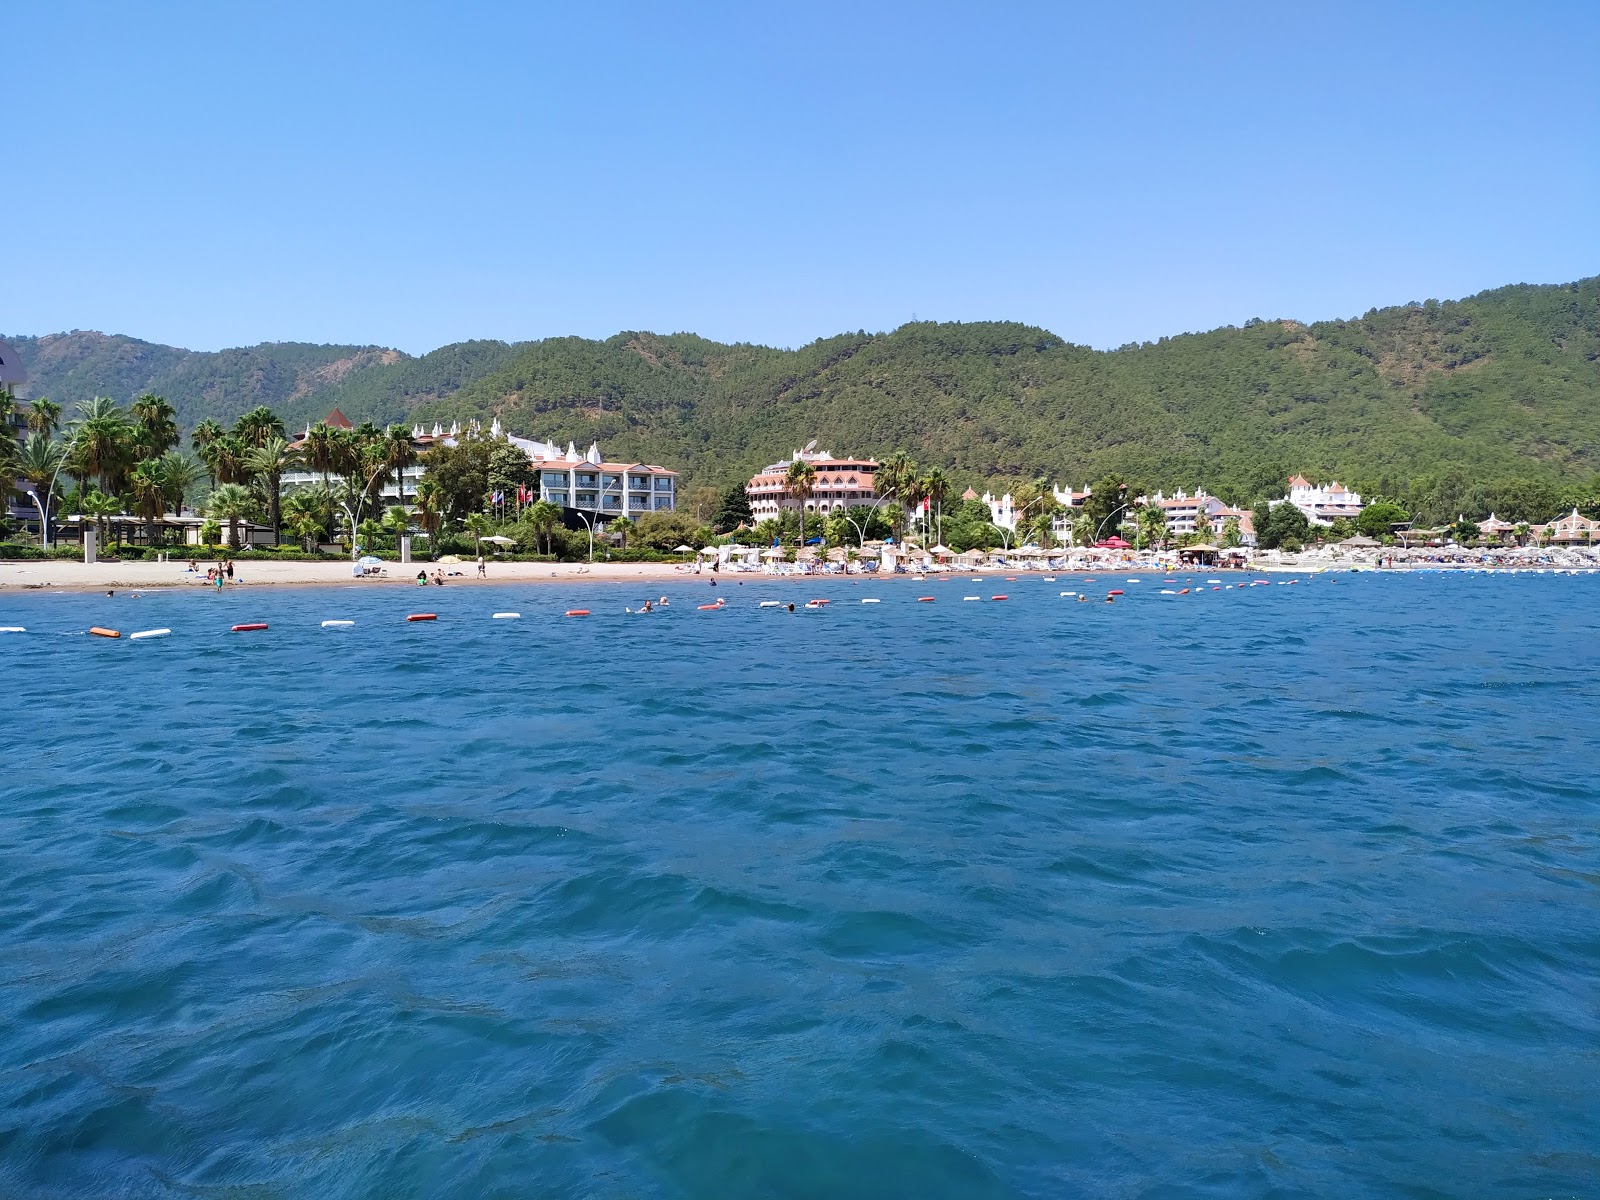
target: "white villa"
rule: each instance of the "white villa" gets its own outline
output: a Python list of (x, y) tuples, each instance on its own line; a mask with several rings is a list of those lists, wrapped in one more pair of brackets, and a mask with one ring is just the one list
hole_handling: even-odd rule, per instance
[(1286, 502), (1301, 510), (1313, 526), (1330, 526), (1335, 519), (1357, 517), (1365, 506), (1360, 495), (1350, 491), (1336, 481), (1324, 486), (1312, 485), (1302, 474), (1289, 477), (1289, 490), (1286, 499), (1270, 501), (1271, 508)]

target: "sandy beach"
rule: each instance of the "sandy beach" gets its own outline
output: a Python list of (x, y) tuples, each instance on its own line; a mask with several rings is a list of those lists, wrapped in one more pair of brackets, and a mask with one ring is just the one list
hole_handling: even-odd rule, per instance
[[(351, 562), (236, 560), (233, 586), (362, 585), (376, 587), (416, 587), (416, 572), (426, 568), (430, 576), (438, 569), (446, 571), (448, 585), (474, 585), (514, 582), (522, 583), (625, 582), (649, 579), (665, 581), (695, 579), (692, 566), (686, 571), (670, 563), (608, 563), (490, 562), (486, 579), (478, 579), (475, 563), (445, 564), (425, 563), (389, 564), (387, 577), (366, 576), (355, 580)], [(186, 570), (186, 561), (133, 561), (92, 564), (61, 560), (0, 563), (0, 591), (33, 590), (88, 590), (204, 586), (203, 568), (198, 580)]]

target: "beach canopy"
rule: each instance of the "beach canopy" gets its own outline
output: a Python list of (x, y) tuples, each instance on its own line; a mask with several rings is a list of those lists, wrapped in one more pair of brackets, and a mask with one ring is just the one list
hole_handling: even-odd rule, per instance
[(380, 566), (384, 565), (384, 560), (374, 556), (368, 555), (358, 559), (358, 565), (363, 566)]
[(766, 550), (762, 553), (761, 557), (767, 559), (781, 559), (786, 557), (786, 552), (780, 549), (774, 548)]
[(675, 548), (674, 552), (682, 554), (694, 552), (694, 548), (686, 544), (681, 544)]
[(1115, 536), (1096, 543), (1096, 548), (1124, 549), (1128, 549), (1132, 548), (1130, 543), (1120, 537)]
[(1373, 548), (1377, 547), (1381, 544), (1373, 539), (1363, 536), (1355, 536), (1344, 540), (1340, 543), (1342, 546), (1356, 548)]
[(503, 535), (496, 534), (484, 536), (480, 540), (496, 544), (502, 546), (512, 545), (516, 544), (515, 539), (510, 538)]
[(955, 553), (949, 548), (941, 543), (934, 546), (930, 552), (935, 555), (949, 556)]

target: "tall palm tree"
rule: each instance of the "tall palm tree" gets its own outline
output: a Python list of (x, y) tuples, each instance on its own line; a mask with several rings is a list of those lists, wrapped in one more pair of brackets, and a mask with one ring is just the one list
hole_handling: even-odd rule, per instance
[(213, 464), (215, 459), (210, 449), (225, 436), (225, 431), (219, 423), (213, 420), (208, 419), (200, 422), (193, 429), (191, 435), (191, 444), (206, 467), (210, 487), (214, 487), (218, 481)]
[(480, 511), (467, 514), (463, 521), (463, 525), (474, 538), (476, 551), (481, 554), (481, 539), (489, 532), (490, 524), (488, 516)]
[(913, 501), (912, 497), (918, 477), (917, 464), (903, 451), (897, 451), (879, 466), (876, 476), (876, 489), (879, 495), (893, 494), (897, 501), (892, 522), (897, 536), (903, 533), (907, 508)]
[(390, 424), (382, 436), (382, 443), (385, 453), (386, 464), (396, 477), (400, 499), (404, 502), (404, 471), (416, 462), (418, 455), (409, 431), (399, 424)]
[(129, 410), (134, 422), (137, 449), (141, 458), (158, 458), (180, 443), (174, 407), (163, 398), (146, 392), (133, 402)]
[(395, 539), (395, 545), (398, 550), (401, 537), (405, 534), (410, 525), (410, 516), (404, 507), (399, 505), (394, 505), (387, 509), (380, 521), (381, 526)]
[(303, 451), (312, 470), (321, 474), (323, 485), (327, 487), (329, 475), (333, 469), (337, 456), (337, 448), (334, 429), (322, 422), (318, 422), (307, 429)]
[(207, 502), (207, 513), (214, 518), (228, 523), (228, 545), (235, 550), (241, 549), (238, 531), (239, 522), (247, 519), (255, 512), (256, 501), (249, 489), (241, 484), (232, 482), (218, 484)]
[(267, 406), (258, 406), (238, 418), (231, 433), (248, 448), (260, 448), (271, 436), (283, 437), (285, 432), (281, 419)]
[(133, 458), (133, 428), (129, 423), (126, 412), (108, 398), (96, 397), (80, 405), (80, 417), (75, 423), (74, 456), (81, 478), (98, 477), (103, 491), (113, 493)]
[(563, 514), (560, 506), (548, 500), (539, 500), (525, 507), (520, 518), (521, 522), (531, 527), (535, 533), (543, 553), (550, 553), (550, 536), (561, 523)]
[[(7, 474), (31, 487), (43, 514), (42, 521), (47, 524), (50, 516), (46, 509), (54, 509), (54, 499), (50, 495), (50, 490), (62, 466), (65, 455), (64, 447), (47, 435), (35, 432), (23, 439), (11, 456), (9, 471), (0, 470), (0, 474)], [(41, 528), (41, 540), (46, 532), (45, 528)]]
[(425, 476), (418, 484), (416, 491), (414, 515), (429, 538), (430, 557), (437, 557), (436, 539), (446, 499), (444, 488), (436, 481)]
[(156, 544), (157, 524), (166, 513), (170, 486), (163, 467), (163, 459), (147, 458), (137, 463), (129, 473), (129, 486), (137, 513), (145, 518), (146, 526), (146, 545), (152, 546)]
[(62, 415), (62, 405), (42, 397), (31, 401), (26, 416), (27, 427), (30, 433), (50, 437), (59, 429)]
[(253, 477), (248, 458), (249, 447), (234, 435), (229, 434), (216, 439), (207, 449), (210, 459), (209, 465), (218, 485), (230, 484), (248, 484)]
[(281, 534), (282, 476), (287, 469), (294, 464), (298, 456), (283, 437), (273, 434), (258, 446), (251, 449), (244, 456), (245, 465), (265, 489), (268, 508), (268, 521), (273, 530), (275, 542)]
[(170, 508), (181, 513), (186, 496), (206, 472), (195, 459), (180, 451), (173, 450), (164, 454), (160, 460), (167, 483), (167, 501)]
[[(942, 505), (951, 490), (949, 480), (941, 468), (933, 467), (921, 480), (918, 489), (922, 498), (927, 500), (931, 508), (938, 512), (942, 521)], [(942, 529), (937, 533), (942, 537)]]
[(785, 489), (797, 502), (799, 521), (799, 534), (798, 545), (803, 547), (805, 543), (805, 502), (813, 494), (816, 476), (815, 466), (798, 455), (790, 464), (785, 473)]

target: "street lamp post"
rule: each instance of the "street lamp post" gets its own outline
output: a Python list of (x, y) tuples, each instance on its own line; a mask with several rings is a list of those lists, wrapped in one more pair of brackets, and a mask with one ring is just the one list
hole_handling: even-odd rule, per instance
[(36, 490), (30, 487), (29, 492), (40, 512), (41, 518), (41, 545), (46, 551), (50, 548), (49, 525), (49, 510), (53, 503), (53, 493), (61, 470), (70, 456), (79, 434), (74, 432), (53, 475), (44, 503), (40, 505)]
[(592, 519), (580, 509), (574, 509), (575, 514), (584, 522), (589, 534), (589, 547), (588, 560), (591, 566), (593, 562), (595, 523), (598, 517)]
[[(858, 546), (864, 544), (865, 538), (865, 526), (850, 515), (850, 510), (845, 510), (842, 515), (856, 530), (858, 534)], [(894, 491), (890, 489), (870, 506), (867, 523), (868, 525), (879, 507), (893, 497)]]
[(358, 521), (360, 512), (372, 483), (379, 473), (392, 468), (382, 464), (368, 476), (353, 513), (346, 501), (340, 500), (340, 506), (346, 514), (351, 526), (351, 555), (352, 561), (356, 559), (358, 553), (356, 540), (358, 535)]

